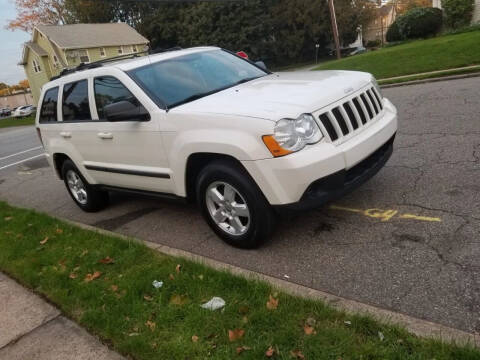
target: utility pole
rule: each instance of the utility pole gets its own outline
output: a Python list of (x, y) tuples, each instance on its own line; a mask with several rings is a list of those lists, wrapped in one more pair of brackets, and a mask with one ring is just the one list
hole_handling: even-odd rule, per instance
[(338, 28), (336, 18), (335, 10), (333, 0), (327, 0), (329, 5), (330, 14), (331, 20), (332, 30), (334, 38), (335, 45), (337, 57), (337, 59), (341, 59), (340, 45), (339, 38)]

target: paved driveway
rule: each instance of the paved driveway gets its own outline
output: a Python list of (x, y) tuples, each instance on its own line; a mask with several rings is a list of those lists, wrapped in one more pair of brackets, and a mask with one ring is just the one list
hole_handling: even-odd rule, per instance
[[(117, 194), (112, 197), (112, 203), (108, 210), (95, 214), (84, 214), (73, 204), (60, 181), (56, 179), (42, 157), (0, 170), (0, 197), (14, 204), (38, 209), (60, 216), (152, 241), (187, 250), (239, 266), (354, 299), (472, 332), (480, 331), (480, 132), (478, 91), (480, 78), (460, 80), (388, 89), (383, 92), (398, 106), (400, 113), (400, 128), (393, 157), (382, 171), (368, 183), (333, 206), (302, 214), (281, 223), (272, 240), (260, 249), (251, 251), (238, 250), (225, 245), (212, 234), (194, 207), (170, 203), (162, 200)], [(1, 132), (0, 137), (0, 157), (8, 155), (4, 149), (5, 139), (15, 136), (13, 132)]]

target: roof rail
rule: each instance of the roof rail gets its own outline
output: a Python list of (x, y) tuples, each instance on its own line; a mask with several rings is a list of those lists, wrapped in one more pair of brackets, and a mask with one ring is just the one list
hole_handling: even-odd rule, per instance
[(55, 80), (69, 74), (84, 70), (91, 69), (103, 66), (103, 64), (111, 62), (133, 58), (137, 57), (141, 54), (156, 54), (165, 52), (182, 50), (182, 48), (178, 46), (170, 48), (157, 48), (153, 49), (130, 54), (126, 54), (109, 58), (104, 59), (89, 63), (81, 63), (77, 66), (73, 68), (66, 68), (61, 71), (59, 75), (51, 77), (50, 80), (51, 81)]

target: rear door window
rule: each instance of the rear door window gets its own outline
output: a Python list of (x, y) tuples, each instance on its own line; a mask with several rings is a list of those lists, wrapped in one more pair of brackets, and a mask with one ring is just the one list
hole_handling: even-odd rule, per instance
[(75, 82), (69, 83), (64, 85), (63, 90), (62, 107), (63, 121), (78, 121), (91, 120), (91, 116), (89, 103), (88, 96), (88, 80), (82, 80)]
[(41, 123), (45, 123), (56, 122), (58, 121), (57, 114), (58, 92), (58, 87), (48, 89), (45, 93), (41, 107), (39, 121)]

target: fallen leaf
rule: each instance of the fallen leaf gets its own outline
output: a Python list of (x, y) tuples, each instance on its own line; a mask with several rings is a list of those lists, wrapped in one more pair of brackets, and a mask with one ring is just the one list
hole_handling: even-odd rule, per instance
[(201, 280), (205, 279), (204, 278), (204, 276), (202, 275), (198, 275), (198, 278)]
[(80, 266), (78, 266), (74, 268), (73, 271), (76, 272), (80, 269)]
[(244, 324), (248, 323), (248, 317), (247, 316), (243, 316), (242, 321)]
[(111, 285), (110, 287), (111, 291), (116, 292), (118, 291), (118, 286), (116, 285)]
[(80, 257), (82, 257), (88, 254), (89, 251), (86, 249), (81, 253)]
[(187, 301), (188, 300), (186, 296), (178, 295), (173, 295), (170, 300), (170, 304), (179, 305), (184, 305)]
[(4, 217), (5, 222), (6, 221), (9, 221), (13, 219), (13, 217), (9, 216), (8, 217)]
[(153, 301), (153, 297), (152, 297), (148, 295), (144, 295), (144, 298), (145, 300), (151, 302), (149, 301)]
[(59, 228), (57, 228), (56, 231), (57, 234), (62, 234), (63, 233), (63, 229)]
[(314, 328), (314, 327), (307, 325), (304, 326), (304, 331), (306, 335), (309, 335), (316, 334), (316, 332)]
[(308, 318), (307, 318), (305, 323), (310, 326), (314, 326), (316, 323), (316, 319), (312, 318), (314, 317), (310, 317)]
[(291, 350), (290, 355), (296, 359), (300, 359), (301, 360), (305, 359), (304, 355), (303, 354), (300, 350), (294, 350), (296, 351), (292, 351)]
[(240, 306), (238, 310), (239, 314), (242, 314), (243, 315), (248, 313), (249, 312), (249, 308), (246, 306)]
[(242, 347), (237, 347), (236, 350), (237, 354), (241, 354), (243, 352), (251, 349), (250, 347), (246, 346), (240, 346)]
[(232, 330), (228, 330), (229, 340), (231, 342), (235, 341), (242, 338), (245, 332), (243, 329), (236, 329)]
[(104, 258), (100, 260), (99, 259), (99, 263), (106, 264), (113, 264), (114, 262), (114, 260), (108, 256)]
[(378, 334), (380, 341), (382, 341), (386, 338), (385, 337), (383, 333), (379, 331)]
[(193, 335), (191, 339), (193, 340), (191, 341), (195, 343), (198, 342), (198, 338), (199, 340), (198, 336), (194, 335)]
[(182, 265), (178, 264), (175, 269), (176, 273), (180, 273), (181, 267), (181, 266)]
[(77, 274), (73, 272), (71, 273), (70, 273), (69, 277), (70, 279), (74, 279), (77, 278)]
[(266, 304), (267, 309), (272, 310), (277, 309), (278, 305), (278, 299), (276, 299), (271, 295), (269, 295), (269, 300)]
[(344, 324), (349, 325), (351, 325), (351, 321), (347, 320), (348, 321), (344, 321)]
[(90, 282), (100, 277), (102, 272), (96, 271), (92, 274), (88, 273), (86, 276), (84, 281), (86, 282)]
[(41, 241), (40, 242), (41, 245), (43, 245), (47, 243), (49, 239), (48, 235), (47, 237), (46, 237)]
[(155, 330), (156, 325), (157, 324), (149, 320), (147, 320), (145, 324), (152, 332)]
[(169, 277), (170, 280), (174, 280), (175, 278), (173, 274), (170, 274)]
[(140, 334), (136, 332), (132, 332), (134, 333), (131, 333), (127, 336), (131, 337), (135, 336), (139, 336)]
[(271, 357), (275, 354), (275, 351), (272, 346), (270, 346), (265, 353), (265, 356), (270, 358)]

